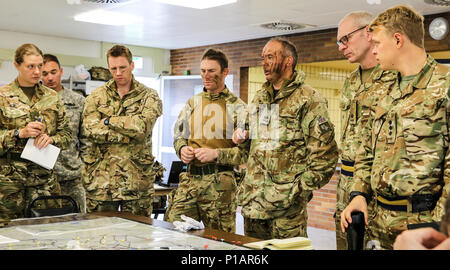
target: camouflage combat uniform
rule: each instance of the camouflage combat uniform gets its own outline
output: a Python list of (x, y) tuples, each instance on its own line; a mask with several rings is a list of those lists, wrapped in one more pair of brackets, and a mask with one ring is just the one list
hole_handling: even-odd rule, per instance
[[(129, 93), (120, 98), (114, 79), (96, 89), (86, 99), (82, 124), (86, 135), (92, 144), (84, 157), (84, 163), (82, 169), (82, 178), (86, 193), (86, 206), (88, 212), (101, 211), (116, 211), (120, 205), (122, 211), (128, 211), (132, 213), (149, 217), (152, 211), (152, 202), (154, 191), (155, 172), (153, 170), (154, 158), (151, 151), (151, 136), (153, 127), (157, 119), (162, 113), (162, 104), (156, 91), (148, 88), (133, 78), (132, 84)], [(110, 116), (110, 121), (108, 125), (102, 124), (101, 120)]]
[(81, 181), (82, 153), (86, 152), (89, 142), (85, 136), (81, 126), (81, 118), (84, 106), (85, 98), (81, 95), (74, 92), (72, 90), (63, 88), (59, 93), (65, 107), (72, 132), (72, 141), (65, 150), (61, 151), (54, 168), (57, 179), (61, 187), (61, 194), (71, 196), (77, 203), (82, 213), (86, 213), (86, 197), (84, 188)]
[[(19, 158), (28, 139), (20, 139), (14, 136), (14, 130), (23, 128), (30, 122), (37, 121), (39, 117), (45, 125), (44, 133), (48, 134), (54, 141), (54, 145), (63, 149), (71, 142), (70, 127), (62, 101), (55, 91), (39, 84), (35, 85), (31, 101), (20, 88), (17, 79), (11, 83), (0, 88), (0, 213), (0, 220), (6, 220), (24, 217), (26, 208), (31, 201), (39, 196), (60, 195), (60, 188), (53, 170), (48, 170), (30, 161)], [(45, 207), (50, 205), (41, 205)]]
[[(302, 70), (294, 73), (290, 80), (285, 81), (278, 94), (274, 97), (272, 84), (267, 81), (257, 93), (253, 101), (249, 106), (249, 127), (251, 144), (246, 175), (238, 190), (238, 204), (242, 206), (242, 214), (244, 218), (245, 235), (262, 239), (279, 238), (287, 238), (299, 236), (307, 237), (307, 203), (312, 199), (312, 192), (328, 183), (335, 170), (338, 157), (337, 147), (334, 137), (334, 127), (330, 121), (327, 109), (327, 101), (315, 90), (304, 83), (305, 76)], [(265, 108), (270, 109), (270, 113), (265, 114)]]
[[(181, 220), (180, 216), (185, 215), (203, 222), (206, 227), (229, 232), (235, 232), (236, 203), (234, 199), (237, 185), (233, 166), (242, 164), (246, 162), (248, 152), (245, 147), (236, 145), (232, 142), (231, 138), (240, 114), (244, 113), (243, 122), (245, 121), (245, 103), (226, 88), (219, 93), (210, 94), (205, 91), (191, 98), (181, 112), (175, 125), (174, 146), (176, 152), (179, 157), (182, 146), (190, 146), (194, 148), (202, 148), (217, 149), (218, 156), (215, 162), (205, 164), (194, 158), (188, 166), (187, 172), (181, 173), (178, 189), (169, 196), (169, 208), (165, 216), (165, 220), (170, 222)], [(208, 124), (214, 122), (214, 130), (210, 130), (215, 134), (210, 134), (208, 130)], [(211, 116), (209, 109), (217, 109)], [(218, 120), (213, 116), (222, 118)]]
[[(362, 74), (363, 70), (359, 67), (349, 75), (344, 84), (341, 96), (341, 118), (342, 122), (340, 155), (341, 163), (341, 171), (339, 181), (337, 188), (337, 199), (335, 215), (337, 250), (348, 250), (346, 235), (342, 233), (340, 225), (340, 216), (342, 212), (348, 204), (349, 194), (348, 186), (352, 180), (354, 172), (354, 163), (357, 150), (360, 144), (361, 138), (360, 134), (357, 130), (357, 122), (361, 119), (362, 111), (367, 110), (369, 106), (374, 105), (382, 94), (396, 80), (396, 73), (381, 70), (378, 65), (370, 70), (370, 74), (366, 81), (363, 83)], [(359, 124), (364, 125), (364, 123)]]
[(450, 75), (449, 68), (437, 62), (429, 55), (425, 66), (404, 89), (400, 90), (398, 81), (394, 83), (387, 93), (379, 99), (377, 106), (371, 108), (367, 124), (363, 131), (363, 139), (360, 147), (357, 152), (353, 184), (350, 186), (351, 198), (356, 195), (364, 195), (367, 199), (376, 198), (373, 216), (369, 223), (368, 230), (369, 238), (376, 247), (376, 240), (383, 249), (391, 249), (396, 236), (406, 229), (408, 224), (426, 223), (440, 220), (444, 211), (444, 204), (450, 190), (449, 165), (449, 125), (450, 109), (448, 101), (448, 93), (450, 85)]

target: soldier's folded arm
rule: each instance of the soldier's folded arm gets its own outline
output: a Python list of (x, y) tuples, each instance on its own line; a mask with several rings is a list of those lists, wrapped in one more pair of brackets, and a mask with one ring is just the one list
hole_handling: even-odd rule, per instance
[(334, 138), (334, 128), (328, 116), (326, 103), (322, 102), (314, 102), (302, 120), (301, 125), (306, 138), (306, 144), (308, 153), (305, 161), (307, 165), (305, 172), (300, 175), (300, 180), (301, 188), (306, 191), (312, 191), (322, 187), (328, 183), (335, 171), (338, 158), (338, 152), (337, 145)]
[(143, 102), (144, 102), (144, 106), (142, 112), (138, 114), (121, 116), (111, 116), (109, 122), (109, 127), (110, 129), (134, 139), (141, 141), (145, 140), (151, 132), (155, 123), (158, 118), (162, 113), (162, 103), (160, 99), (156, 96), (152, 95), (148, 95)]
[(62, 101), (60, 97), (58, 95), (58, 113), (56, 121), (57, 121), (56, 131), (56, 135), (50, 136), (53, 140), (54, 141), (54, 145), (62, 149), (64, 149), (68, 146), (72, 139), (71, 133), (72, 134), (69, 120), (67, 116), (65, 108)]
[(82, 116), (82, 127), (87, 138), (92, 141), (99, 144), (106, 143), (129, 143), (131, 138), (127, 136), (113, 130), (109, 129), (109, 127), (101, 123), (101, 114), (98, 110), (93, 96), (87, 96), (85, 103), (85, 107)]

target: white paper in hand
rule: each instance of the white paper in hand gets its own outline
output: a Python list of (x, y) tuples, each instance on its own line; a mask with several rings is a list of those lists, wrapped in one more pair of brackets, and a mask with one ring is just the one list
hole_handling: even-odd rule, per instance
[(34, 139), (29, 138), (20, 157), (31, 161), (49, 170), (53, 169), (60, 152), (60, 148), (57, 147), (51, 144), (44, 148), (40, 149), (34, 146)]

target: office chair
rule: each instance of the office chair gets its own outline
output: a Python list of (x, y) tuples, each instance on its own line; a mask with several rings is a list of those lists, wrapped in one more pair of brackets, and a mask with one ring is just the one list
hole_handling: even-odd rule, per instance
[[(73, 198), (69, 196), (63, 195), (56, 195), (54, 196), (40, 196), (32, 201), (28, 206), (26, 210), (26, 217), (29, 218), (35, 217), (52, 216), (68, 214), (73, 213), (79, 213), (79, 208), (77, 204)], [(34, 208), (36, 203), (39, 201), (58, 200), (59, 198), (63, 202), (67, 202), (71, 205), (67, 206), (63, 206), (59, 208), (48, 208), (40, 209)]]

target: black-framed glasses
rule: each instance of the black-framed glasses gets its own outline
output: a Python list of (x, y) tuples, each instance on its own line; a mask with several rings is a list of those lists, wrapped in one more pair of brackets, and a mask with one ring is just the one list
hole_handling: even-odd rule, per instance
[(342, 45), (347, 45), (348, 42), (351, 35), (358, 31), (363, 29), (366, 28), (367, 25), (364, 26), (355, 30), (351, 32), (346, 35), (344, 35), (341, 39), (337, 41), (337, 45), (340, 47)]

